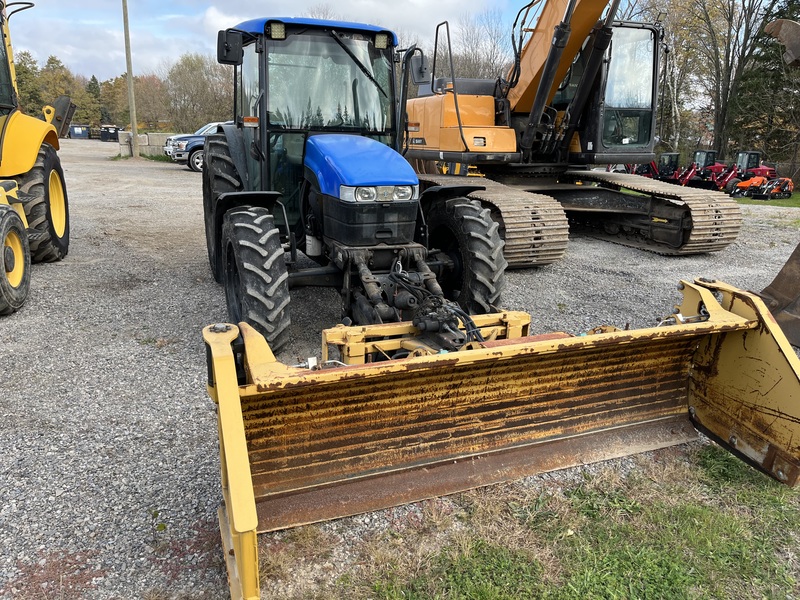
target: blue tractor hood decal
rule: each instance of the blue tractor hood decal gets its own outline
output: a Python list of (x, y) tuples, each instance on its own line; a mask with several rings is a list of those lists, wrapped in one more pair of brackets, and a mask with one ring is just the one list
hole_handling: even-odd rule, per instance
[(341, 186), (418, 185), (418, 179), (412, 167), (400, 154), (383, 144), (371, 138), (343, 134), (314, 135), (307, 140), (304, 165), (316, 175), (322, 193), (339, 198)]

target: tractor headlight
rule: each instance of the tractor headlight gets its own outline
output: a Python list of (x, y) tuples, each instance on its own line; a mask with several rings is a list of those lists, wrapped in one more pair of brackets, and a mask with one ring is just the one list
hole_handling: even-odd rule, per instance
[(418, 197), (418, 185), (401, 185), (399, 186), (364, 186), (360, 187), (340, 186), (340, 200), (348, 202), (373, 202), (402, 201), (416, 200)]
[(400, 201), (406, 201), (410, 200), (414, 198), (414, 186), (409, 186), (406, 185), (402, 186), (396, 186), (394, 190), (393, 199)]

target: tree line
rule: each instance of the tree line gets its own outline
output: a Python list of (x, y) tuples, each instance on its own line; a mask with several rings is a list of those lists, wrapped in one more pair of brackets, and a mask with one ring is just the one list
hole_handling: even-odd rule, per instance
[[(194, 131), (205, 123), (229, 119), (232, 112), (233, 100), (232, 71), (230, 67), (218, 64), (213, 56), (189, 53), (183, 55), (161, 75), (153, 73), (134, 76), (134, 85), (137, 119), (146, 132), (167, 129), (181, 132)], [(59, 95), (68, 95), (77, 106), (72, 122), (97, 127), (104, 125), (126, 126), (130, 124), (127, 79), (125, 74), (101, 82), (94, 76), (88, 77), (73, 74), (57, 57), (51, 55), (41, 67), (28, 51), (22, 51), (15, 55), (15, 66), (21, 110), (29, 114), (38, 114), (43, 106), (53, 102)]]
[[(664, 33), (657, 120), (658, 151), (681, 151), (683, 163), (690, 162), (694, 149), (708, 148), (717, 150), (721, 158), (732, 158), (738, 150), (760, 150), (768, 161), (789, 163), (794, 177), (800, 168), (800, 70), (787, 68), (782, 61), (783, 47), (763, 32), (764, 24), (778, 18), (800, 19), (800, 4), (790, 0), (670, 0), (666, 14), (659, 0), (630, 0), (622, 5), (620, 19), (662, 23)], [(172, 131), (192, 131), (206, 122), (230, 118), (232, 103), (231, 68), (217, 64), (213, 56), (186, 54), (161, 74), (135, 76), (138, 121), (151, 130), (166, 122)], [(127, 83), (124, 75), (105, 81), (73, 75), (55, 56), (39, 67), (28, 52), (22, 52), (15, 58), (21, 104), (31, 113), (61, 94), (69, 94), (78, 106), (73, 122), (124, 125), (129, 123)], [(507, 75), (512, 62), (512, 31), (498, 10), (491, 8), (478, 14), (464, 14), (454, 22), (452, 32), (453, 60), (457, 77), (490, 78)], [(326, 3), (311, 8), (306, 17), (343, 19)], [(419, 41), (398, 30), (403, 48)], [(427, 55), (431, 57), (432, 47), (421, 44)], [(448, 60), (440, 54), (436, 61)]]

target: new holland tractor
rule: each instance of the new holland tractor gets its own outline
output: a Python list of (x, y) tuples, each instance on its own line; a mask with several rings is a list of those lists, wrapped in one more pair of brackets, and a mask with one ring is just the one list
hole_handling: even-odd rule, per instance
[(455, 323), (469, 313), (488, 313), (497, 302), (504, 283), (503, 245), (488, 209), (464, 196), (479, 186), (435, 186), (421, 194), (417, 174), (398, 151), (403, 137), (404, 92), (399, 94), (395, 67), (401, 65), (401, 79), (425, 77), (425, 60), (417, 49), (400, 52), (395, 33), (370, 25), (299, 18), (261, 19), (247, 21), (218, 35), (218, 61), (235, 66), (235, 105), (233, 121), (206, 138), (203, 198), (209, 259), (215, 279), (224, 285), (229, 316), (234, 322), (247, 321), (264, 335), (275, 351), (288, 340), (290, 288), (298, 286), (335, 286), (341, 291), (343, 319), (355, 324), (376, 324), (406, 320), (421, 324), (447, 348), (450, 338), (461, 339)]
[[(33, 5), (29, 3), (7, 14), (5, 3), (0, 2), (0, 23), (4, 40), (0, 47), (0, 238), (3, 268), (0, 272), (0, 315), (7, 315), (20, 309), (29, 294), (31, 262), (48, 262), (60, 260), (67, 254), (69, 243), (69, 217), (67, 196), (63, 172), (57, 152), (59, 145), (59, 132), (67, 126), (74, 107), (68, 100), (59, 102), (56, 108), (48, 106), (43, 109), (43, 120), (22, 113), (19, 106), (15, 70), (8, 26), (8, 17)], [(53, 123), (61, 124), (58, 130)]]

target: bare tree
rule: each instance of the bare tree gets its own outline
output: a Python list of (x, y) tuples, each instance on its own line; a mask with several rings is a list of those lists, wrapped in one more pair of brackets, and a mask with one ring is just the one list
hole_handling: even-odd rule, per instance
[[(451, 31), (451, 40), (455, 77), (490, 79), (504, 75), (511, 64), (510, 31), (503, 22), (501, 12), (496, 9), (489, 9), (477, 14), (468, 13), (463, 15)], [(444, 27), (440, 33), (436, 59), (436, 77), (449, 77), (450, 73), (446, 34)]]
[(329, 3), (318, 3), (310, 7), (304, 12), (304, 16), (311, 18), (323, 20), (338, 20), (342, 18)]
[(175, 128), (180, 131), (191, 131), (208, 122), (228, 119), (233, 113), (233, 88), (230, 67), (218, 64), (213, 57), (199, 54), (184, 54), (169, 70), (166, 83), (170, 107), (170, 117)]
[(710, 108), (713, 114), (714, 130), (713, 148), (723, 154), (727, 149), (729, 137), (729, 114), (731, 103), (738, 93), (742, 77), (751, 62), (756, 45), (756, 33), (763, 28), (765, 18), (773, 12), (777, 0), (689, 0), (689, 11), (698, 16), (691, 28), (698, 51), (703, 60), (698, 62), (696, 70), (700, 82), (710, 101)]

